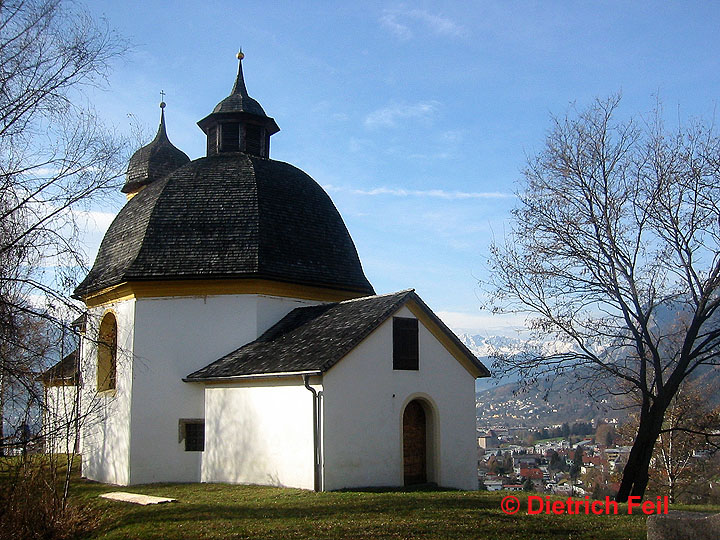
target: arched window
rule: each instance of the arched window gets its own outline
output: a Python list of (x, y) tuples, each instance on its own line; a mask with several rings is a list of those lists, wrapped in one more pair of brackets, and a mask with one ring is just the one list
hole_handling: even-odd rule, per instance
[(117, 324), (115, 316), (111, 313), (107, 313), (101, 321), (98, 339), (97, 354), (97, 388), (98, 392), (113, 390), (116, 388), (116, 369), (117, 347)]

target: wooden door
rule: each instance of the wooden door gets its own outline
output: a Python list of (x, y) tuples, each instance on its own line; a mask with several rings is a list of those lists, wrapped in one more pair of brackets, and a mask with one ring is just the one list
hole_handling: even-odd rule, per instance
[(404, 484), (409, 485), (423, 483), (427, 482), (426, 469), (426, 419), (425, 412), (419, 401), (413, 400), (407, 405), (403, 415), (403, 447), (404, 469)]

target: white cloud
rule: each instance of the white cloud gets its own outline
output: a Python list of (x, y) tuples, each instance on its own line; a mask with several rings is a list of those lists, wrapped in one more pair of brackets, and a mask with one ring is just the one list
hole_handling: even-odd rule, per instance
[(399, 13), (395, 11), (385, 10), (379, 21), (398, 37), (404, 40), (409, 40), (413, 35), (411, 29), (406, 25), (399, 22), (398, 23)]
[(350, 152), (356, 153), (373, 151), (374, 146), (375, 142), (371, 139), (365, 139), (354, 137), (350, 137), (348, 145), (348, 148)]
[(500, 315), (447, 311), (438, 311), (436, 313), (445, 324), (457, 333), (463, 333), (480, 334), (485, 336), (496, 335), (501, 335), (511, 337), (516, 337), (527, 332), (526, 319), (525, 315), (512, 314)]
[(476, 192), (448, 191), (440, 189), (420, 190), (410, 190), (402, 188), (396, 188), (380, 187), (368, 189), (354, 189), (328, 184), (323, 186), (326, 191), (339, 192), (346, 192), (358, 195), (371, 196), (387, 195), (401, 197), (416, 197), (437, 198), (449, 200), (476, 199), (497, 199), (510, 198), (515, 196), (509, 193), (497, 192)]
[(79, 227), (82, 232), (82, 242), (85, 248), (86, 261), (89, 265), (93, 263), (101, 242), (108, 228), (117, 215), (116, 212), (106, 212), (94, 210), (85, 211), (81, 210), (75, 212)]
[(107, 212), (91, 210), (89, 211), (76, 211), (78, 217), (82, 218), (86, 227), (90, 230), (95, 230), (104, 233), (115, 218), (117, 214), (116, 212)]
[(367, 115), (365, 119), (365, 124), (368, 128), (391, 127), (398, 127), (400, 120), (411, 119), (429, 119), (436, 113), (439, 103), (432, 101), (426, 101), (413, 104), (400, 104), (376, 110)]
[(462, 141), (464, 137), (465, 130), (451, 130), (441, 133), (441, 140), (450, 143), (456, 143)]
[(387, 28), (399, 38), (403, 40), (408, 40), (415, 36), (412, 26), (421, 26), (422, 30), (429, 31), (437, 35), (455, 37), (466, 37), (470, 34), (466, 28), (447, 17), (431, 13), (425, 10), (419, 9), (385, 9), (380, 19), (381, 24)]

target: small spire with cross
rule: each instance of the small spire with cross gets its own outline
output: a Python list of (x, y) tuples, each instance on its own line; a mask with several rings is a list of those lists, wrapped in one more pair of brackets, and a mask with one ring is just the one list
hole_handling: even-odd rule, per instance
[(160, 93), (161, 97), (160, 108), (163, 109), (166, 107), (166, 103), (164, 102), (164, 98), (165, 94), (164, 90), (161, 90)]

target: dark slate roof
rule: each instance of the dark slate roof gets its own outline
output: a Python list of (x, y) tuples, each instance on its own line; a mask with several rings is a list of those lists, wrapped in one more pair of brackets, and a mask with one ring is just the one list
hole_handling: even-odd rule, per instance
[(162, 178), (190, 161), (189, 157), (170, 142), (167, 136), (163, 109), (159, 128), (155, 138), (152, 142), (136, 151), (130, 159), (126, 175), (126, 182), (121, 191), (125, 193), (130, 193), (145, 185)]
[(153, 182), (127, 202), (107, 231), (92, 270), (74, 292), (79, 297), (125, 281), (140, 280), (248, 278), (261, 278), (300, 284), (312, 285), (368, 294), (375, 293), (364, 274), (353, 242), (340, 215), (324, 190), (306, 173), (289, 164), (241, 153), (228, 153), (198, 159), (180, 168), (163, 179)]
[(83, 312), (81, 315), (71, 322), (71, 328), (78, 332), (85, 332), (86, 328), (87, 318), (87, 312)]
[(77, 371), (78, 351), (76, 349), (63, 358), (63, 359), (41, 374), (41, 379), (45, 385), (55, 385), (60, 384), (73, 385), (77, 385)]
[(240, 60), (236, 79), (230, 95), (217, 104), (210, 114), (197, 123), (206, 134), (208, 127), (219, 121), (225, 120), (238, 121), (246, 121), (251, 118), (250, 123), (264, 125), (269, 136), (280, 130), (274, 119), (268, 116), (258, 101), (249, 96), (245, 83), (242, 66), (242, 53), (238, 53)]
[(254, 99), (249, 96), (244, 79), (242, 67), (242, 61), (239, 61), (238, 73), (232, 90), (230, 95), (219, 103), (213, 108), (213, 113), (233, 113), (242, 112), (265, 117), (267, 116), (261, 105)]
[(411, 289), (391, 294), (366, 297), (346, 301), (299, 308), (292, 311), (256, 340), (239, 348), (202, 369), (190, 374), (185, 380), (189, 382), (227, 378), (251, 375), (316, 371), (325, 372), (338, 362), (383, 322), (408, 301), (413, 300), (458, 347), (471, 363), (487, 377), (488, 371), (477, 359), (437, 317)]

